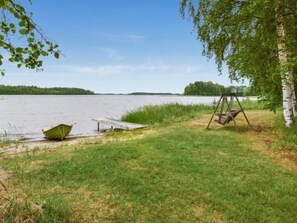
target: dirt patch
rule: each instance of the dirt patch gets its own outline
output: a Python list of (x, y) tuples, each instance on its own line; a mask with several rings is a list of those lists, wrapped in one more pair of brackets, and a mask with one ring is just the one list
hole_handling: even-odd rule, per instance
[(0, 167), (0, 182), (4, 182), (9, 178), (10, 178), (11, 175), (6, 171)]
[(263, 142), (269, 147), (271, 147), (274, 141), (271, 139), (263, 139)]
[(275, 158), (281, 161), (281, 165), (293, 171), (297, 172), (297, 153), (295, 152), (277, 152), (279, 153), (274, 153), (274, 158)]
[(290, 153), (283, 153), (279, 155), (282, 157), (282, 158), (290, 160), (296, 163), (297, 165), (297, 154), (292, 152)]
[(206, 205), (202, 205), (200, 206), (195, 206), (193, 210), (197, 219), (202, 221), (202, 219), (206, 219), (208, 223), (209, 222), (224, 222), (224, 215), (221, 213), (217, 211), (212, 210), (210, 213), (210, 211), (206, 211), (210, 208)]

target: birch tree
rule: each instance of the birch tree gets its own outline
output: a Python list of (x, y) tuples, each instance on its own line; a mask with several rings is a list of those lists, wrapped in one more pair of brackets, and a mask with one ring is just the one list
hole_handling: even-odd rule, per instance
[(273, 110), (282, 100), (286, 127), (292, 125), (296, 114), (296, 99), (294, 85), (297, 67), (297, 4), (296, 0), (190, 0), (181, 0), (181, 12), (183, 16), (189, 15), (194, 25), (194, 29), (197, 30), (197, 37), (203, 43), (204, 49), (203, 54), (209, 58), (214, 57), (221, 74), (224, 63), (228, 67), (229, 77), (233, 80), (239, 80), (243, 78), (249, 78), (252, 84), (265, 99), (269, 101)]
[[(57, 44), (47, 38), (41, 30), (32, 19), (33, 13), (27, 12), (23, 5), (22, 5), (15, 0), (0, 0), (0, 66), (2, 66), (5, 60), (3, 55), (6, 55), (9, 62), (15, 63), (19, 69), (22, 66), (31, 69), (40, 69), (44, 63), (41, 58), (52, 54), (54, 57), (59, 58), (60, 52)], [(0, 74), (4, 75), (5, 71), (4, 69), (0, 69)], [(31, 4), (31, 0), (27, 0)]]

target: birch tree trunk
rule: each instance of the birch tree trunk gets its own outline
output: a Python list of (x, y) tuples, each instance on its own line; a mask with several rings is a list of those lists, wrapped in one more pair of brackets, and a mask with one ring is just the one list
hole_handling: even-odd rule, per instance
[[(292, 73), (288, 70), (283, 74), (282, 75), (282, 82), (283, 104), (283, 112), (285, 121), (285, 125), (288, 127), (292, 125), (294, 121), (294, 116), (296, 113), (295, 109), (296, 103), (296, 98), (293, 85), (293, 77)], [(277, 14), (279, 22), (278, 23), (278, 27), (277, 27), (279, 39), (278, 44), (278, 52), (279, 62), (281, 66), (287, 64), (288, 60), (288, 54), (285, 47), (285, 37), (286, 37), (285, 33), (284, 24), (281, 18), (281, 14)]]
[(289, 78), (292, 82), (291, 82), (292, 98), (292, 102), (293, 116), (295, 117), (297, 116), (296, 105), (296, 96), (295, 87), (293, 81), (294, 80), (293, 77), (293, 73), (291, 69), (289, 72)]

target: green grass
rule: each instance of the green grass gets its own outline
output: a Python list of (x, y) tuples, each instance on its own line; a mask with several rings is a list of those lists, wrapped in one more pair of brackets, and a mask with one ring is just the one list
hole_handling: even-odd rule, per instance
[[(37, 216), (45, 221), (51, 219), (57, 219), (62, 222), (67, 222), (65, 213), (71, 212), (71, 221), (76, 222), (103, 221), (120, 222), (222, 222), (284, 222), (295, 222), (297, 218), (297, 197), (297, 174), (281, 168), (275, 161), (251, 150), (234, 137), (215, 131), (200, 130), (180, 124), (160, 129), (157, 133), (139, 139), (86, 147), (68, 152), (67, 158), (63, 158), (63, 150), (56, 150), (48, 154), (30, 155), (14, 158), (5, 158), (2, 162), (4, 166), (15, 173), (14, 185), (29, 197), (32, 202), (43, 203), (49, 200), (54, 200), (48, 209), (43, 209), (43, 217)], [(68, 206), (59, 205), (62, 201)]]
[(20, 222), (38, 222), (42, 223), (61, 222), (69, 222), (70, 217), (70, 213), (68, 208), (65, 202), (61, 196), (57, 193), (53, 193), (49, 196), (46, 197), (41, 201), (35, 198), (29, 197), (21, 192), (16, 186), (13, 192), (9, 192), (4, 183), (0, 182), (1, 187), (0, 192), (2, 188), (6, 192), (2, 194), (2, 199), (0, 199), (0, 218), (1, 222), (5, 223)]
[(11, 144), (13, 142), (6, 137), (1, 137), (0, 140), (0, 151), (1, 149), (2, 148)]
[(296, 152), (297, 152), (297, 119), (296, 119), (294, 124), (289, 128), (286, 127), (284, 123), (283, 113), (279, 112), (275, 121), (274, 125), (276, 128), (276, 132), (278, 136), (279, 140), (277, 144), (278, 148), (280, 148), (284, 150), (290, 150)]
[[(249, 139), (247, 130), (241, 133), (244, 140), (236, 133), (229, 128), (206, 130), (183, 120), (200, 117), (204, 113), (211, 112), (213, 108), (205, 106), (183, 106), (174, 104), (163, 106), (150, 106), (142, 109), (133, 116), (135, 120), (124, 120), (148, 124), (154, 124), (155, 128), (141, 138), (127, 140), (125, 132), (116, 132), (116, 141), (104, 144), (82, 145), (72, 148), (66, 146), (52, 150), (40, 150), (37, 154), (33, 151), (17, 156), (2, 157), (0, 165), (14, 174), (10, 182), (12, 189), (5, 196), (11, 198), (7, 209), (0, 209), (0, 214), (6, 223), (18, 219), (30, 219), (34, 222), (253, 222), (297, 222), (297, 174), (281, 166), (278, 161), (265, 155), (251, 147), (256, 138)], [(121, 134), (125, 140), (121, 141)]]
[(168, 124), (183, 121), (200, 117), (203, 114), (212, 112), (212, 107), (205, 105), (181, 105), (176, 103), (176, 104), (155, 105), (149, 106), (145, 106), (142, 108), (135, 111), (130, 112), (121, 118), (125, 121), (143, 124), (149, 125)]
[[(201, 117), (201, 115), (205, 114), (210, 113), (214, 110), (217, 102), (212, 105), (190, 105), (170, 104), (160, 105), (144, 106), (144, 107), (131, 112), (122, 117), (123, 122), (124, 121), (150, 125), (171, 124), (174, 123), (193, 119)], [(250, 110), (263, 109), (263, 104), (256, 101), (252, 101), (247, 99), (243, 101), (242, 100), (241, 104), (244, 110)], [(235, 106), (238, 104), (234, 102)]]
[(244, 110), (264, 110), (265, 108), (265, 104), (262, 102), (257, 101), (253, 101), (249, 99), (246, 99), (240, 102)]

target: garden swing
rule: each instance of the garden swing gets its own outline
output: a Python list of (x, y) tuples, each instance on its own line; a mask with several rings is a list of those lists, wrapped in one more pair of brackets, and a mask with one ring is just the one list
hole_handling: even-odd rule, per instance
[[(235, 120), (236, 116), (241, 112), (242, 112), (249, 126), (250, 126), (250, 124), (244, 111), (235, 93), (231, 93), (227, 94), (222, 94), (213, 113), (211, 118), (208, 124), (207, 129), (209, 129), (209, 127), (215, 115), (218, 116), (218, 119), (214, 121), (222, 125), (224, 125), (230, 122), (231, 121), (233, 121), (237, 132), (239, 132), (239, 130)], [(234, 100), (235, 98), (239, 106), (239, 109), (232, 109)], [(220, 112), (216, 113), (220, 105)], [(226, 111), (225, 109), (226, 106)]]

